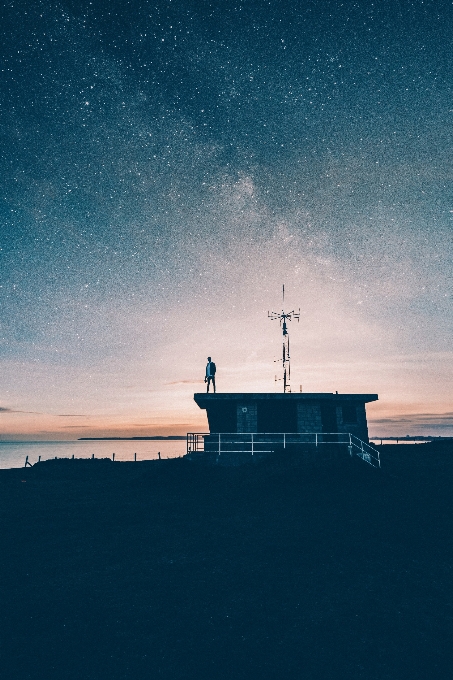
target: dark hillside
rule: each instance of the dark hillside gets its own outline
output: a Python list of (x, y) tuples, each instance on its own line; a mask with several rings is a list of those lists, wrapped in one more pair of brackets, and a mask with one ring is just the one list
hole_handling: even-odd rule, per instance
[(312, 468), (279, 459), (241, 468), (202, 467), (183, 459), (142, 463), (114, 463), (107, 461), (51, 461), (26, 469), (0, 471), (1, 540), (1, 665), (3, 679), (114, 680), (169, 679), (358, 679), (447, 678), (451, 669), (453, 465), (451, 448), (382, 446), (383, 469), (379, 472), (358, 459), (345, 458), (344, 464)]

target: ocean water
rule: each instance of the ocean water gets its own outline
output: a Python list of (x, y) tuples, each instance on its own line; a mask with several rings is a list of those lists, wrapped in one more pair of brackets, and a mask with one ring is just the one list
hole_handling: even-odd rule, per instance
[(32, 465), (40, 460), (46, 460), (54, 458), (91, 458), (94, 453), (95, 458), (111, 458), (114, 452), (116, 461), (134, 461), (134, 453), (137, 461), (158, 459), (158, 451), (162, 458), (173, 458), (183, 456), (186, 452), (186, 440), (152, 440), (144, 441), (112, 440), (110, 441), (62, 441), (18, 442), (0, 442), (0, 469), (24, 467), (27, 455), (28, 460)]

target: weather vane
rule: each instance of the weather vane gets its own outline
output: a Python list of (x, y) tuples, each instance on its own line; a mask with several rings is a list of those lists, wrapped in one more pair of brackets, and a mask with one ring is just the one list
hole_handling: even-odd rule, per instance
[[(287, 326), (287, 321), (291, 321), (294, 317), (299, 323), (300, 315), (300, 308), (297, 313), (293, 310), (289, 312), (285, 312), (283, 308), (282, 313), (272, 312), (268, 312), (268, 317), (272, 320), (279, 320), (283, 335), (282, 360), (281, 358), (283, 369), (283, 389), (284, 393), (291, 392), (289, 383), (290, 379), (290, 349), (289, 336)], [(283, 283), (283, 307), (284, 306), (285, 287)], [(281, 380), (276, 375), (275, 380)]]

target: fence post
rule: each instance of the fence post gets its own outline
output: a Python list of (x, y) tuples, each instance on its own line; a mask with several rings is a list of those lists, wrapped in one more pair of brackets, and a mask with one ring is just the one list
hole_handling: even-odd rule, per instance
[(112, 455), (112, 459), (114, 462), (115, 458), (115, 453), (113, 453)]
[(135, 451), (134, 456), (134, 461), (135, 463), (137, 458), (136, 457), (137, 455)]

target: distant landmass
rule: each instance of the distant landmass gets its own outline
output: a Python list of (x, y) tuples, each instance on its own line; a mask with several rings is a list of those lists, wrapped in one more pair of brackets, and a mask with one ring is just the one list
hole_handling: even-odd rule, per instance
[(429, 441), (445, 440), (449, 440), (453, 439), (453, 436), (414, 436), (406, 435), (404, 436), (382, 436), (369, 437), (370, 440), (374, 441), (378, 440), (385, 441)]
[(147, 437), (82, 437), (77, 440), (102, 441), (107, 440), (111, 441), (112, 440), (116, 441), (121, 440), (121, 441), (126, 440), (128, 441), (133, 440), (186, 440), (186, 436), (151, 436)]

